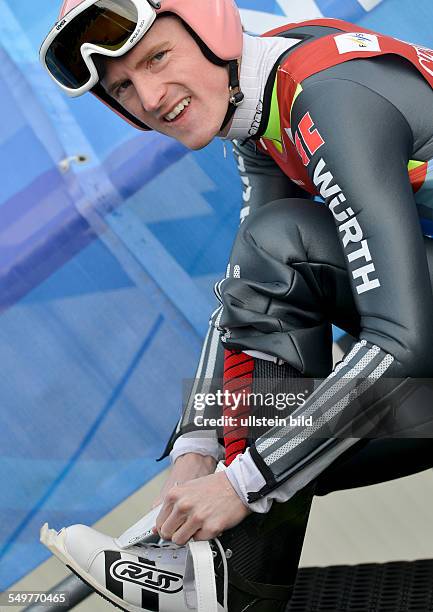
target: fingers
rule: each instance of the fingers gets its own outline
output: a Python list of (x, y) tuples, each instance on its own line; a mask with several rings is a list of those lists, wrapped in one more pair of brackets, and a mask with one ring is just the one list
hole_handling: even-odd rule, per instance
[(183, 524), (172, 534), (171, 539), (176, 545), (184, 545), (192, 538), (197, 541), (206, 541), (212, 539), (221, 535), (222, 529), (216, 522), (210, 519), (204, 519), (194, 514), (187, 518)]
[(159, 534), (163, 537), (161, 531), (163, 524), (165, 523), (171, 512), (174, 504), (170, 504), (167, 502), (167, 498), (165, 498), (160, 513), (159, 513), (155, 522), (155, 526)]
[(184, 523), (187, 516), (190, 505), (180, 498), (180, 493), (177, 481), (166, 495), (164, 501), (162, 508), (156, 520), (156, 528), (162, 538), (166, 540), (170, 540), (173, 533)]
[(185, 521), (176, 531), (174, 531), (171, 537), (172, 542), (180, 546), (185, 545), (190, 539), (194, 537), (197, 530), (197, 525), (195, 519), (192, 517), (188, 517)]
[(171, 513), (165, 522), (163, 522), (159, 531), (161, 537), (165, 540), (173, 540), (173, 534), (180, 528), (184, 525), (187, 518), (187, 514), (179, 511), (174, 507)]
[(188, 522), (174, 534), (173, 533), (172, 541), (178, 545), (184, 545), (192, 538), (196, 541), (206, 541), (222, 536), (222, 530), (210, 521), (205, 521), (202, 527), (196, 530), (196, 523), (192, 521)]
[[(182, 488), (178, 486), (171, 489), (166, 495), (163, 507), (156, 521), (156, 527), (161, 537), (166, 540), (170, 540), (179, 545), (183, 545), (191, 539), (197, 531), (203, 530), (207, 519), (207, 513), (200, 512), (194, 509), (196, 505), (191, 495), (186, 496)], [(209, 529), (205, 529), (203, 533), (210, 533)]]
[(228, 488), (225, 475), (214, 474), (173, 487), (166, 493), (162, 508), (156, 520), (156, 528), (161, 537), (166, 540), (172, 540), (175, 544), (184, 545), (192, 538), (200, 540), (207, 540), (217, 537), (220, 533), (237, 524), (251, 512), (242, 502), (232, 487)]

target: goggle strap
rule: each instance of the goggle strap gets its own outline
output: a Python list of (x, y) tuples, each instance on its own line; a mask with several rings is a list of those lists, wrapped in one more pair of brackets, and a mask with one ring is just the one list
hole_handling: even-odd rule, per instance
[(229, 63), (229, 83), (230, 97), (228, 109), (222, 124), (220, 128), (220, 132), (224, 129), (232, 118), (236, 110), (237, 106), (239, 106), (244, 99), (244, 95), (240, 89), (239, 77), (238, 76), (239, 67), (238, 60), (231, 60)]

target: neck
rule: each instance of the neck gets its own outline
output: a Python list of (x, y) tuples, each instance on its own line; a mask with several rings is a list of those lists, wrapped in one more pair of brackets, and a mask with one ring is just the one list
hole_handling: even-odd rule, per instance
[(274, 37), (262, 38), (244, 34), (244, 40), (240, 74), (240, 85), (245, 97), (242, 103), (236, 110), (234, 116), (225, 132), (221, 137), (228, 140), (249, 138), (255, 135), (259, 129), (262, 117), (264, 91), (271, 72), (281, 54), (300, 41), (293, 39)]

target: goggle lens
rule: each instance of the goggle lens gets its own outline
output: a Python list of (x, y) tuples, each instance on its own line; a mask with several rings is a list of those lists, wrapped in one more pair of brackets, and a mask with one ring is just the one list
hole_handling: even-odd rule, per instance
[(81, 48), (83, 44), (90, 43), (98, 46), (106, 50), (117, 51), (129, 40), (136, 28), (138, 19), (138, 13), (135, 4), (129, 0), (99, 0), (80, 14), (64, 27), (52, 42), (46, 53), (45, 63), (49, 71), (58, 82), (71, 89), (78, 89), (87, 83), (90, 77), (89, 70), (81, 54)]

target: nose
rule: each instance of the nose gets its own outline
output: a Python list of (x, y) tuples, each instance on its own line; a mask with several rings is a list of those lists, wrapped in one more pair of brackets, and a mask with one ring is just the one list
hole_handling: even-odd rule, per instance
[(151, 113), (156, 112), (161, 107), (166, 93), (166, 89), (163, 83), (156, 78), (137, 78), (134, 85), (144, 111)]

